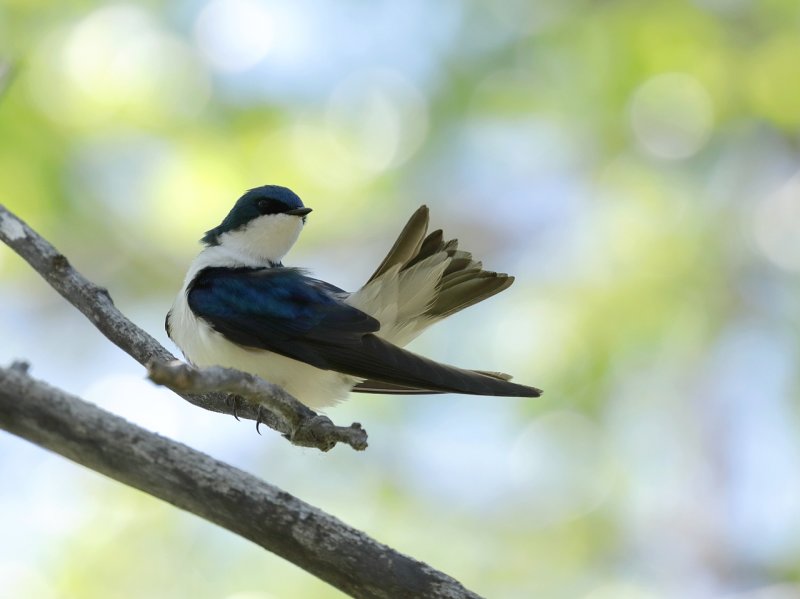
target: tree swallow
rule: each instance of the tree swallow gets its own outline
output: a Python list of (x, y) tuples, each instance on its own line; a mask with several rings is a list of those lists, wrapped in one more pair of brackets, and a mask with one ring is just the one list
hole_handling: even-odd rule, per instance
[(327, 407), (345, 399), (350, 391), (395, 394), (457, 393), (483, 395), (537, 397), (541, 390), (510, 382), (508, 374), (469, 370), (441, 364), (401, 348), (435, 322), (508, 288), (514, 279), (509, 275), (486, 271), (468, 252), (458, 249), (456, 240), (445, 241), (441, 229), (428, 234), (428, 208), (424, 205), (413, 214), (383, 262), (360, 290), (350, 293), (310, 276), (303, 269), (283, 266), (282, 259), (296, 241), (311, 211), (294, 192), (284, 187), (269, 185), (248, 190), (236, 203), (220, 225), (208, 231), (201, 240), (205, 247), (191, 264), (182, 287), (166, 318), (166, 332), (193, 365), (200, 367), (218, 365), (250, 372), (278, 385), (311, 408)]

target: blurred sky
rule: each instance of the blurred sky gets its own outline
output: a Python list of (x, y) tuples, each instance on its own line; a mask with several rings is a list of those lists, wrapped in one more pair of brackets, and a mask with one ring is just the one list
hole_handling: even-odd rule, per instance
[[(518, 277), (512, 289), (427, 331), (411, 348), (448, 363), (514, 373), (516, 380), (546, 389), (540, 400), (452, 396), (399, 398), (359, 395), (328, 412), (338, 423), (363, 422), (371, 437), (364, 454), (339, 447), (328, 454), (292, 447), (276, 434), (256, 435), (252, 423), (204, 412), (145, 381), (143, 368), (110, 344), (9, 250), (0, 248), (0, 363), (28, 359), (34, 375), (140, 424), (256, 474), (398, 549), (449, 573), (488, 597), (781, 599), (800, 596), (800, 417), (798, 413), (798, 272), (800, 268), (800, 5), (794, 0), (520, 1), (341, 1), (191, 0), (131, 2), (0, 0), (0, 56), (13, 66), (0, 102), (0, 201), (56, 244), (86, 276), (110, 290), (119, 308), (173, 351), (162, 323), (203, 232), (217, 224), (243, 190), (267, 183), (288, 185), (315, 211), (288, 260), (343, 288), (355, 289), (369, 276), (414, 208), (427, 202), (434, 222), (492, 268)], [(309, 575), (226, 532), (6, 434), (0, 436), (0, 598), (182, 597), (244, 599), (342, 596)]]

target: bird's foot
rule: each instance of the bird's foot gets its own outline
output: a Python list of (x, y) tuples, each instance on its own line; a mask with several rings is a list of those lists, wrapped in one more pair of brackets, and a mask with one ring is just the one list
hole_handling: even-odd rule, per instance
[(239, 396), (231, 394), (226, 397), (225, 401), (227, 406), (231, 406), (232, 410), (232, 414), (237, 421), (241, 421), (238, 415), (238, 411), (240, 399)]
[(260, 430), (260, 425), (263, 421), (262, 415), (263, 409), (263, 408), (259, 403), (257, 411), (256, 426), (256, 430), (259, 435), (261, 435)]

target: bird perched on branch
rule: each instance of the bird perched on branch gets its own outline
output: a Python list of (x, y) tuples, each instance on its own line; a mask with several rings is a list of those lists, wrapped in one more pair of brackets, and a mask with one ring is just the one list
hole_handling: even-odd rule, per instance
[(269, 185), (247, 191), (221, 223), (202, 237), (204, 248), (190, 266), (182, 288), (166, 318), (166, 331), (191, 363), (200, 367), (219, 365), (252, 373), (282, 387), (311, 408), (330, 406), (345, 398), (350, 391), (395, 394), (459, 393), (481, 395), (537, 397), (541, 390), (510, 382), (510, 376), (501, 373), (463, 369), (435, 362), (401, 348), (434, 323), (510, 287), (514, 277), (483, 270), (470, 253), (458, 249), (456, 240), (445, 241), (441, 229), (428, 234), (428, 208), (424, 205), (413, 214), (382, 263), (362, 288), (352, 294), (311, 276), (301, 269), (283, 266), (282, 259), (296, 241), (311, 211), (295, 193), (284, 187)]

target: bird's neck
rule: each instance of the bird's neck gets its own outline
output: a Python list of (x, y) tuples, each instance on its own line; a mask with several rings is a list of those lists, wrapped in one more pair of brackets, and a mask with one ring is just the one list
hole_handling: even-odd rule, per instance
[(188, 269), (184, 283), (184, 287), (188, 287), (197, 275), (206, 268), (238, 268), (242, 267), (257, 268), (272, 268), (282, 266), (281, 262), (255, 257), (248, 253), (239, 251), (236, 247), (232, 247), (225, 245), (218, 245), (205, 247), (194, 260)]
[(296, 242), (303, 227), (302, 220), (296, 216), (281, 214), (265, 215), (252, 220), (244, 227), (223, 233), (219, 237), (217, 247), (222, 248), (222, 252), (227, 254), (228, 258), (238, 264), (266, 266), (270, 264), (278, 264)]
[(268, 257), (258, 255), (253, 252), (247, 251), (243, 248), (228, 244), (222, 244), (220, 245), (207, 247), (198, 255), (197, 260), (201, 260), (210, 266), (221, 267), (252, 267), (265, 268), (281, 266), (281, 262), (280, 258), (273, 259)]

